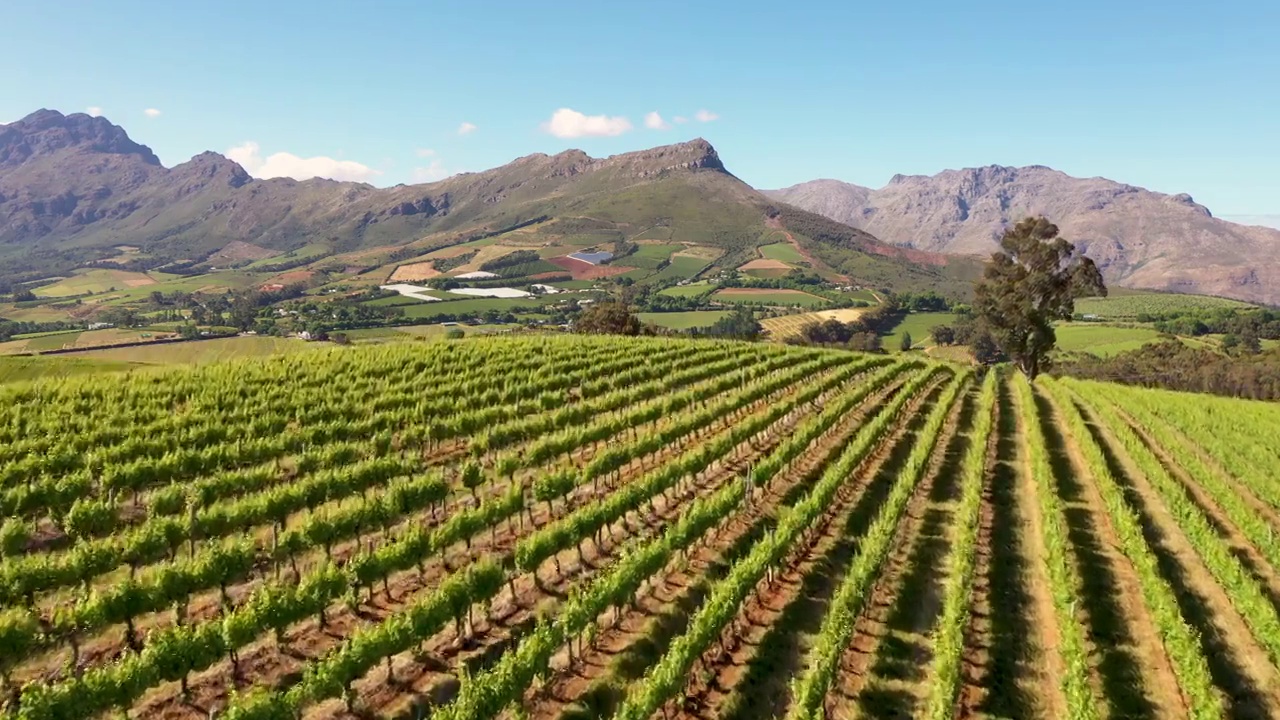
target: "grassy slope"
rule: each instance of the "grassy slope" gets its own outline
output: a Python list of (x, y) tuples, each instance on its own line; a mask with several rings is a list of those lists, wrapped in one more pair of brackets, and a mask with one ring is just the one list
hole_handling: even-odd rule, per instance
[(914, 347), (927, 347), (934, 344), (930, 334), (932, 328), (937, 325), (955, 322), (956, 316), (950, 313), (912, 313), (904, 316), (902, 320), (885, 336), (884, 342), (886, 349), (897, 350), (900, 346), (902, 336), (907, 333), (911, 335)]
[(199, 364), (245, 357), (254, 357), (302, 352), (319, 347), (330, 347), (326, 344), (318, 345), (295, 339), (260, 336), (240, 336), (190, 342), (185, 342), (85, 351), (59, 357), (66, 358), (104, 360), (131, 363), (158, 364)]
[(0, 383), (4, 383), (49, 378), (67, 377), (92, 373), (121, 371), (141, 367), (133, 362), (66, 356), (46, 356), (44, 357), (0, 357)]
[(1152, 328), (1140, 327), (1123, 327), (1090, 323), (1062, 323), (1055, 327), (1058, 350), (1065, 352), (1087, 352), (1102, 356), (1108, 356), (1139, 348), (1158, 339), (1159, 333)]
[(762, 292), (754, 292), (750, 294), (725, 294), (725, 291), (718, 291), (711, 296), (712, 301), (741, 304), (817, 307), (828, 303), (828, 299), (795, 290), (780, 289)]
[(1245, 302), (1223, 298), (1197, 295), (1183, 295), (1167, 293), (1118, 293), (1105, 298), (1083, 298), (1075, 301), (1076, 313), (1097, 315), (1103, 318), (1133, 318), (1140, 314), (1156, 314), (1221, 309), (1241, 309), (1255, 306)]
[(774, 243), (761, 246), (759, 249), (761, 256), (767, 259), (777, 260), (791, 264), (808, 264), (808, 262), (792, 244), (783, 242), (785, 243)]
[(713, 324), (718, 320), (730, 314), (730, 311), (689, 311), (687, 312), (650, 313), (640, 313), (636, 316), (643, 322), (652, 323), (659, 326), (675, 329), (686, 329), (698, 327), (707, 327)]

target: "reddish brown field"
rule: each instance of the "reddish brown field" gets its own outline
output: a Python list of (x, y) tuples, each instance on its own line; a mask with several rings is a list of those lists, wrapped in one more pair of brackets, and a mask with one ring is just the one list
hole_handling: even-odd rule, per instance
[(547, 258), (548, 262), (564, 269), (570, 273), (573, 279), (596, 279), (610, 277), (626, 273), (634, 268), (605, 265), (596, 265), (566, 256)]

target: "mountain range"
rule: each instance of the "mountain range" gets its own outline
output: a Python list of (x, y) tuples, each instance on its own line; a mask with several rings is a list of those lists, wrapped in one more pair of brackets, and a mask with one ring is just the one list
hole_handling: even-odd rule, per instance
[(1027, 215), (1044, 215), (1058, 225), (1064, 236), (1097, 262), (1109, 283), (1133, 287), (1217, 295), (1273, 304), (1280, 302), (1280, 229), (1231, 223), (1217, 218), (1186, 194), (1168, 195), (1102, 178), (1076, 178), (1044, 166), (1008, 167), (996, 166), (949, 170), (931, 176), (897, 175), (883, 188), (873, 189), (835, 180), (817, 180), (765, 193), (769, 196), (863, 230), (882, 240), (905, 247), (941, 253), (991, 253), (1005, 229)]
[(154, 268), (175, 262), (198, 263), (231, 255), (260, 257), (320, 244), (329, 256), (370, 249), (403, 245), (403, 256), (529, 225), (555, 241), (598, 237), (602, 242), (637, 237), (658, 226), (669, 240), (710, 248), (718, 266), (734, 267), (755, 257), (755, 247), (782, 239), (789, 223), (823, 236), (820, 253), (829, 270), (877, 287), (939, 288), (961, 294), (974, 263), (915, 253), (881, 243), (865, 233), (794, 208), (777, 209), (774, 203), (727, 171), (714, 148), (702, 139), (599, 159), (575, 149), (553, 155), (533, 154), (484, 172), (463, 174), (430, 184), (376, 188), (367, 184), (327, 180), (255, 179), (231, 159), (209, 151), (168, 169), (155, 154), (105, 118), (40, 110), (0, 129), (0, 281), (27, 282), (70, 272), (86, 263), (112, 258), (120, 245), (138, 248)]
[(908, 290), (933, 289), (962, 297), (1004, 228), (1027, 214), (1045, 214), (1098, 263), (1111, 283), (1280, 303), (1280, 231), (1224, 222), (1185, 195), (1164, 195), (1099, 178), (1077, 179), (1045, 167), (965, 169), (931, 176), (897, 176), (880, 191), (825, 179), (763, 194), (731, 174), (711, 144), (702, 139), (598, 159), (578, 150), (526, 156), (491, 170), (458, 175), (436, 183), (379, 188), (354, 182), (253, 178), (238, 163), (210, 151), (170, 168), (106, 118), (41, 110), (0, 128), (0, 289), (69, 273), (120, 254), (119, 246), (137, 248), (134, 262), (153, 269), (176, 263), (211, 266), (242, 258), (269, 257), (301, 248), (319, 248), (317, 257), (349, 258), (374, 249), (394, 248), (402, 258), (522, 227), (554, 246), (654, 237), (708, 249), (716, 267), (735, 267), (759, 257), (759, 245), (791, 240), (819, 271), (872, 287)]

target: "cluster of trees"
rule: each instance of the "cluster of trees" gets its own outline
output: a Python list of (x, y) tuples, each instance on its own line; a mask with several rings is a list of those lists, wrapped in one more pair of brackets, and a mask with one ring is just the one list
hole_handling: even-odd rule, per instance
[(1059, 236), (1059, 229), (1044, 217), (1024, 219), (1002, 236), (999, 252), (993, 254), (975, 288), (974, 313), (981, 329), (987, 331), (1000, 350), (1029, 378), (1034, 379), (1048, 363), (1048, 354), (1057, 341), (1053, 325), (1056, 321), (1073, 319), (1075, 298), (1093, 295), (1106, 295), (1107, 291), (1100, 272), (1090, 258), (1076, 254), (1074, 246)]
[(519, 250), (498, 258), (484, 262), (480, 266), (481, 271), (494, 272), (498, 272), (505, 268), (531, 263), (537, 262), (541, 259), (536, 251), (528, 250)]
[(845, 323), (835, 319), (829, 319), (821, 322), (811, 322), (803, 326), (797, 335), (786, 338), (787, 344), (804, 345), (816, 345), (832, 347), (841, 347), (864, 352), (878, 352), (883, 348), (879, 333), (867, 331), (858, 321)]
[(1190, 347), (1175, 339), (1149, 345), (1107, 358), (1100, 358), (1087, 354), (1062, 360), (1055, 364), (1053, 373), (1127, 384), (1264, 400), (1280, 400), (1280, 349), (1257, 353), (1224, 355), (1208, 349)]
[(578, 314), (573, 323), (573, 330), (578, 333), (589, 334), (609, 334), (635, 336), (641, 334), (643, 326), (638, 317), (631, 312), (627, 304), (614, 301), (597, 303)]
[(797, 335), (785, 340), (790, 344), (843, 347), (864, 352), (879, 352), (882, 348), (881, 336), (892, 330), (902, 318), (903, 310), (894, 297), (889, 296), (884, 303), (869, 310), (856, 319), (848, 323), (833, 319), (820, 322), (812, 322), (803, 326)]
[(729, 315), (721, 318), (707, 328), (694, 328), (689, 331), (691, 335), (698, 336), (739, 339), (744, 340), (756, 340), (763, 331), (763, 327), (756, 319), (754, 313), (747, 307), (739, 306)]
[(992, 364), (1005, 361), (1007, 358), (991, 333), (981, 321), (966, 308), (960, 308), (957, 319), (954, 323), (936, 325), (930, 330), (933, 340), (940, 346), (960, 345), (969, 346), (976, 360), (982, 364)]
[(827, 282), (814, 272), (794, 268), (782, 277), (772, 278), (758, 278), (737, 273), (727, 274), (722, 284), (729, 287), (748, 287), (782, 289), (797, 289), (811, 292), (812, 288), (823, 286)]
[(1157, 316), (1146, 314), (1137, 316), (1138, 322), (1152, 322), (1158, 331), (1172, 335), (1197, 336), (1212, 334), (1222, 334), (1231, 338), (1229, 344), (1246, 348), (1256, 348), (1262, 339), (1280, 339), (1280, 311), (1267, 309), (1246, 310), (1234, 309), (1221, 309), (1212, 311), (1172, 313)]
[(894, 299), (896, 305), (904, 311), (913, 312), (948, 312), (961, 307), (957, 305), (953, 307), (953, 302), (931, 290), (918, 293), (907, 292), (895, 294)]
[(83, 323), (74, 323), (62, 321), (40, 322), (16, 321), (0, 318), (0, 342), (7, 341), (20, 334), (54, 332), (72, 330), (84, 327)]
[(447, 258), (438, 258), (433, 261), (433, 267), (440, 272), (446, 272), (466, 264), (470, 262), (477, 254), (479, 250), (472, 250), (465, 253), (455, 256)]

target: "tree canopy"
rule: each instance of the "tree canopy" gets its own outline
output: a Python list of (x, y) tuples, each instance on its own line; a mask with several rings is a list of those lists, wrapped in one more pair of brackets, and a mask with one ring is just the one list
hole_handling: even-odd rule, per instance
[(974, 312), (989, 330), (1002, 351), (1030, 378), (1034, 379), (1046, 365), (1047, 354), (1057, 342), (1053, 322), (1073, 318), (1075, 298), (1108, 293), (1101, 275), (1092, 259), (1077, 254), (1074, 245), (1059, 236), (1059, 229), (1044, 217), (1025, 219), (1006, 232), (1000, 242), (1001, 251), (993, 254), (975, 290)]
[(639, 335), (642, 328), (639, 319), (631, 313), (628, 306), (621, 302), (602, 302), (582, 311), (574, 323), (574, 330), (579, 333), (602, 334)]

